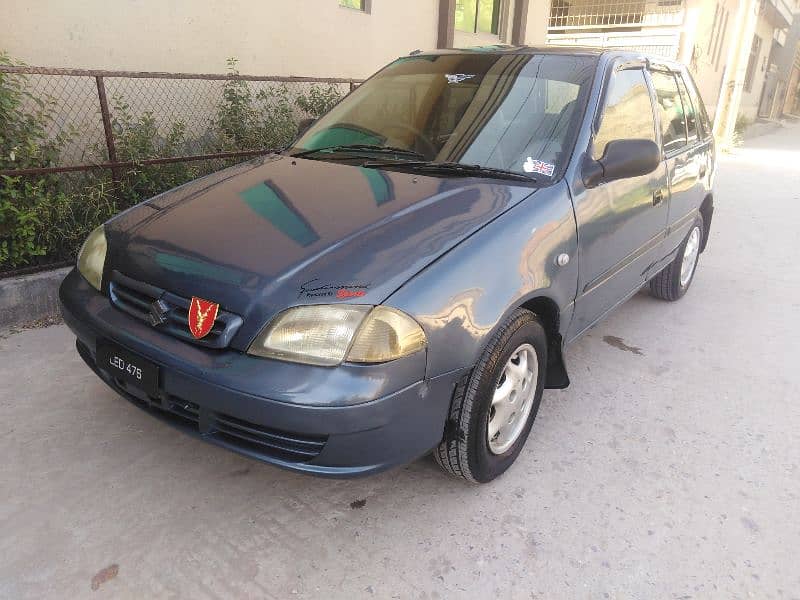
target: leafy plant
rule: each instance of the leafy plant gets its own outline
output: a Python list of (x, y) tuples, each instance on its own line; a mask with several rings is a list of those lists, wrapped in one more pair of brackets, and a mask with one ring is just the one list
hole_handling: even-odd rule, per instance
[(312, 86), (307, 96), (300, 95), (296, 101), (297, 106), (311, 116), (317, 118), (329, 111), (332, 107), (340, 101), (343, 96), (334, 84), (328, 84), (325, 86)]
[[(53, 125), (52, 115), (54, 103), (50, 96), (40, 97), (29, 92), (26, 76), (0, 72), (0, 169), (22, 169), (56, 164), (63, 144), (70, 132), (59, 132), (56, 136), (48, 133)], [(47, 248), (38, 239), (38, 234), (44, 225), (39, 218), (39, 207), (51, 201), (57, 193), (57, 180), (51, 176), (28, 178), (3, 176), (0, 188), (0, 268), (15, 268), (31, 263), (47, 253)], [(10, 58), (4, 53), (0, 53), (0, 64), (14, 66)]]
[[(297, 134), (297, 123), (306, 114), (317, 118), (326, 112), (341, 99), (342, 95), (334, 85), (312, 86), (307, 93), (293, 96), (285, 84), (270, 85), (254, 94), (247, 81), (232, 79), (224, 83), (222, 99), (216, 110), (216, 115), (212, 125), (213, 135), (219, 139), (219, 149), (225, 151), (257, 149), (278, 149), (286, 147)], [(227, 61), (229, 75), (239, 75), (237, 59), (231, 58)]]
[[(257, 133), (253, 124), (257, 121), (258, 114), (253, 104), (253, 96), (246, 81), (232, 79), (226, 81), (223, 87), (222, 99), (217, 108), (216, 119), (212, 122), (220, 139), (222, 149), (228, 150), (257, 147)], [(238, 76), (237, 59), (231, 58), (226, 60), (229, 74)]]
[(37, 208), (51, 199), (43, 180), (33, 181), (23, 181), (21, 177), (2, 176), (2, 186), (0, 186), (0, 265), (8, 264), (13, 268), (26, 264), (35, 257), (42, 256), (46, 253), (46, 248), (37, 241), (37, 232), (41, 224), (37, 212)]
[[(190, 142), (186, 139), (186, 125), (181, 119), (166, 126), (166, 130), (162, 133), (158, 123), (151, 111), (146, 111), (140, 116), (134, 115), (129, 105), (120, 97), (114, 97), (112, 123), (118, 160), (139, 162), (149, 158), (179, 156), (191, 154)], [(123, 207), (131, 205), (182, 184), (197, 177), (199, 173), (196, 163), (186, 162), (161, 164), (139, 164), (127, 170), (117, 191)]]
[[(47, 134), (53, 122), (52, 114), (54, 103), (53, 98), (36, 96), (28, 90), (27, 78), (22, 74), (0, 72), (0, 169), (18, 169), (36, 166), (46, 166), (55, 164), (68, 132), (64, 132), (52, 137)], [(0, 65), (15, 66), (7, 54), (0, 52)]]
[(52, 196), (38, 206), (36, 215), (39, 223), (46, 226), (38, 227), (36, 240), (40, 247), (45, 248), (48, 256), (58, 259), (70, 259), (75, 257), (81, 245), (88, 235), (97, 225), (106, 221), (118, 212), (119, 208), (115, 199), (113, 183), (107, 175), (94, 175), (85, 179), (84, 184), (71, 193), (59, 193)]

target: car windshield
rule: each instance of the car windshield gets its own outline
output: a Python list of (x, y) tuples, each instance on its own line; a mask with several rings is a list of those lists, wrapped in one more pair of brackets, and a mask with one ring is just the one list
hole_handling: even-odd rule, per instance
[[(390, 161), (386, 161), (386, 151), (381, 151), (381, 164), (407, 161), (409, 169), (422, 161), (474, 165), (551, 179), (557, 178), (569, 159), (587, 98), (596, 64), (595, 57), (578, 55), (487, 53), (475, 51), (468, 53), (408, 56), (393, 62), (354, 91), (302, 135), (290, 151), (325, 160), (342, 160), (342, 152), (371, 157), (369, 147), (391, 148), (397, 151)], [(359, 145), (358, 149), (342, 150), (342, 146)]]

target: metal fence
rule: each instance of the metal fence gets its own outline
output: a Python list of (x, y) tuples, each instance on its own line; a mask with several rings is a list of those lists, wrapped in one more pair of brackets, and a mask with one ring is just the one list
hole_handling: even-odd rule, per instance
[[(43, 115), (36, 143), (49, 151), (25, 154), (14, 147), (13, 133), (0, 132), (0, 185), (8, 189), (13, 177), (21, 192), (0, 197), (6, 204), (5, 214), (0, 201), (0, 278), (56, 266), (74, 257), (80, 237), (98, 221), (135, 202), (248, 157), (262, 155), (285, 145), (295, 136), (299, 120), (318, 116), (361, 82), (357, 79), (242, 75), (234, 71), (227, 74), (202, 74), (61, 69), (0, 64), (0, 88), (23, 90), (15, 110), (24, 115)], [(24, 241), (32, 248), (29, 258), (15, 258), (10, 250), (20, 229), (7, 205), (9, 199), (36, 216), (34, 230)], [(48, 216), (42, 206), (55, 197), (72, 204), (65, 210)], [(102, 188), (104, 206), (86, 209), (80, 204), (98, 188)]]
[(582, 30), (601, 28), (635, 28), (645, 26), (667, 26), (680, 25), (684, 8), (684, 0), (552, 0), (548, 21), (548, 29), (562, 31), (575, 29)]
[(270, 149), (256, 147), (214, 152), (183, 152), (177, 155), (165, 156), (158, 152), (151, 156), (137, 156), (135, 160), (120, 160), (117, 151), (118, 137), (122, 128), (117, 113), (123, 110), (135, 120), (147, 114), (153, 119), (155, 136), (166, 136), (175, 123), (180, 123), (185, 142), (181, 147), (184, 151), (220, 147), (221, 141), (214, 139), (213, 132), (217, 109), (224, 98), (226, 84), (233, 81), (243, 83), (251, 97), (268, 100), (270, 92), (282, 95), (294, 109), (293, 116), (296, 121), (310, 115), (295, 103), (315, 86), (323, 85), (335, 90), (342, 96), (352, 90), (361, 80), (346, 78), (259, 76), (232, 74), (203, 74), (113, 71), (9, 66), (0, 65), (0, 73), (23, 76), (27, 88), (35, 97), (52, 102), (54, 119), (47, 125), (51, 136), (66, 133), (58, 165), (45, 165), (22, 169), (1, 169), (0, 175), (33, 175), (99, 169), (116, 170), (136, 165), (247, 157), (264, 153)]

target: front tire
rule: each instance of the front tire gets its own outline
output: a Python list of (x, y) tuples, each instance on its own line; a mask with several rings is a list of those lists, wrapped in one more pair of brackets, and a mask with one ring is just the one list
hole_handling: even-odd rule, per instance
[(704, 224), (702, 216), (698, 214), (680, 248), (674, 260), (649, 282), (651, 293), (656, 297), (669, 301), (676, 301), (683, 297), (688, 290), (693, 280), (702, 247), (703, 240)]
[(483, 483), (493, 480), (508, 469), (522, 450), (538, 411), (543, 391), (547, 360), (547, 340), (545, 330), (536, 316), (528, 310), (517, 309), (493, 336), (470, 375), (457, 386), (452, 402), (444, 437), (434, 454), (436, 461), (447, 473), (474, 483)]

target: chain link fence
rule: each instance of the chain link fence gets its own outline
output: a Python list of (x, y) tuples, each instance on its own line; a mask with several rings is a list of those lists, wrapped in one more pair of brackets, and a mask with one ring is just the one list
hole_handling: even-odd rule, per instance
[(321, 115), (361, 82), (354, 79), (240, 75), (231, 60), (228, 74), (197, 74), (56, 69), (14, 65), (0, 53), (0, 278), (57, 265), (72, 260), (82, 239), (94, 226), (126, 207), (195, 178), (251, 157), (285, 147), (296, 135), (299, 121)]

